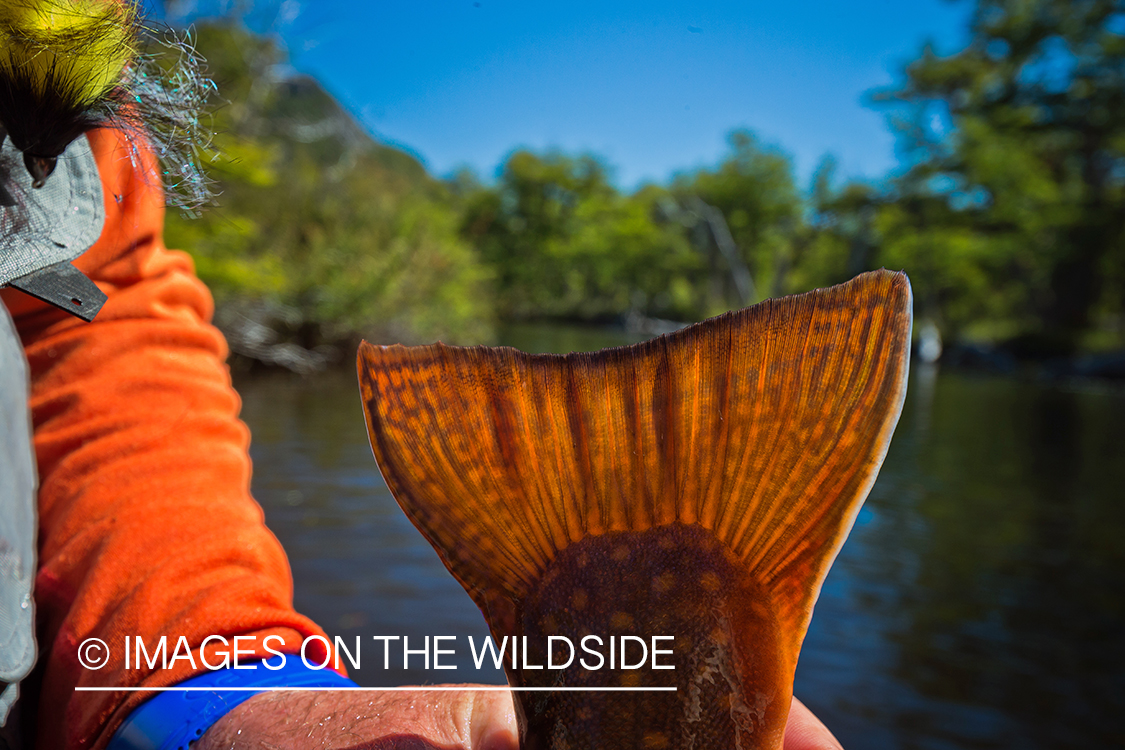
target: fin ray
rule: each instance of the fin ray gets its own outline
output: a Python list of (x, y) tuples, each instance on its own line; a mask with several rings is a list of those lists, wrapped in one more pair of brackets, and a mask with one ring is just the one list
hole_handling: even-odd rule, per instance
[(911, 323), (911, 294), (906, 275), (878, 270), (832, 288), (763, 303), (642, 344), (590, 354), (526, 355), (507, 348), (361, 346), (358, 368), (373, 450), (390, 488), (410, 518), (438, 549), (444, 562), (481, 605), (487, 590), (521, 598), (559, 551), (586, 536), (679, 523), (699, 525), (711, 531), (772, 594), (774, 609), (799, 647), (824, 575), (847, 533), (883, 459), (904, 398)]

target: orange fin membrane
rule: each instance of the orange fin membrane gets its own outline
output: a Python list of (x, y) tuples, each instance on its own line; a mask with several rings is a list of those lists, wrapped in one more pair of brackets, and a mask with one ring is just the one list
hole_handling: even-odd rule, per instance
[[(373, 453), (395, 498), (484, 612), (495, 638), (527, 636), (527, 653), (505, 665), (512, 685), (591, 686), (677, 686), (677, 693), (516, 693), (527, 748), (780, 748), (798, 655), (823, 579), (846, 537), (883, 461), (905, 397), (911, 326), (911, 291), (905, 274), (877, 270), (835, 287), (761, 303), (631, 347), (565, 355), (527, 355), (510, 348), (360, 345), (358, 371)], [(610, 641), (637, 635), (651, 648), (672, 648), (675, 670), (645, 668), (609, 669)], [(566, 670), (541, 669), (549, 635), (566, 636), (577, 647), (587, 635), (599, 638)]]

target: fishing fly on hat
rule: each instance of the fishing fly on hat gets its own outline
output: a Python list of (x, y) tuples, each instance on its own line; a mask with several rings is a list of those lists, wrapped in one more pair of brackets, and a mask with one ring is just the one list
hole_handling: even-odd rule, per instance
[(192, 210), (210, 199), (208, 185), (200, 170), (198, 155), (210, 140), (198, 117), (212, 85), (202, 74), (186, 40), (167, 34), (161, 42), (179, 52), (179, 63), (166, 72), (153, 57), (142, 53), (146, 31), (133, 4), (127, 0), (9, 0), (0, 6), (0, 286), (10, 285), (90, 321), (105, 302), (105, 295), (71, 263), (98, 239), (104, 222), (104, 203), (96, 165), (84, 133), (96, 127), (117, 127), (128, 133), (136, 148), (152, 148), (163, 165), (162, 179), (170, 203)]

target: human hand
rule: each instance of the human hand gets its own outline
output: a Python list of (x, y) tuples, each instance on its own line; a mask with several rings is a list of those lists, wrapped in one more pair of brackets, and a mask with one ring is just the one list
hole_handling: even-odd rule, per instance
[[(213, 726), (195, 746), (194, 750), (305, 750), (309, 748), (355, 750), (518, 750), (515, 716), (510, 692), (441, 692), (422, 689), (407, 692), (381, 693), (350, 691), (310, 692), (272, 692), (259, 694), (236, 707)], [(785, 733), (784, 750), (841, 750), (841, 746), (819, 720), (794, 697)]]
[(800, 701), (795, 696), (792, 700), (784, 737), (784, 750), (842, 750), (841, 744), (820, 720)]
[(255, 695), (226, 714), (195, 745), (192, 750), (348, 750), (518, 750), (517, 728), (511, 694), (506, 691), (438, 691), (421, 689), (400, 692), (330, 691), (318, 692), (268, 692)]

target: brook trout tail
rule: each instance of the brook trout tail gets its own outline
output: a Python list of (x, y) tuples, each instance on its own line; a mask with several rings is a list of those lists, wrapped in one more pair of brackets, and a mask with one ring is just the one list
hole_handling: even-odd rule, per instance
[[(877, 270), (831, 288), (761, 303), (634, 346), (568, 355), (528, 355), (510, 348), (361, 345), (357, 366), (373, 453), (396, 500), (484, 613), (496, 643), (513, 638), (528, 651), (505, 665), (512, 686), (575, 687), (676, 687), (676, 692), (516, 692), (524, 748), (597, 748), (781, 748), (799, 651), (821, 586), (883, 462), (905, 396), (911, 325), (911, 290), (905, 274)], [(545, 668), (566, 661), (566, 647), (559, 635), (579, 650), (566, 670)]]

